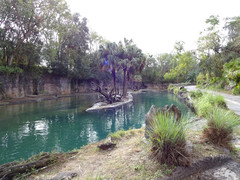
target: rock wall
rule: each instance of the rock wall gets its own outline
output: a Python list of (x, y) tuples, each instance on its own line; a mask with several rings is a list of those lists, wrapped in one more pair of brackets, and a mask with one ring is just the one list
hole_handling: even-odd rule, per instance
[(168, 89), (168, 85), (170, 84), (166, 83), (161, 84), (149, 83), (145, 83), (145, 85), (147, 88), (148, 89), (164, 90), (167, 90)]
[[(53, 75), (33, 75), (29, 74), (7, 75), (0, 75), (0, 100), (6, 98), (22, 98), (27, 96), (36, 95), (67, 95), (77, 93), (88, 93), (92, 92), (91, 89), (91, 80), (88, 81), (72, 79), (65, 77)], [(137, 90), (143, 88), (163, 90), (167, 90), (168, 84), (147, 84), (143, 85), (142, 83), (134, 83), (129, 85), (129, 89)], [(122, 91), (122, 84), (118, 84), (119, 90)], [(104, 86), (108, 87), (111, 84), (104, 82)]]
[(2, 75), (1, 77), (0, 75), (0, 80), (2, 93), (0, 95), (0, 99), (4, 97), (16, 98), (20, 98), (32, 93), (33, 92), (33, 88), (32, 84), (33, 84), (32, 78), (28, 77), (30, 76), (16, 75)]
[(37, 78), (28, 74), (23, 74), (19, 75), (0, 75), (0, 100), (7, 97), (10, 98), (21, 98), (32, 95), (67, 95), (73, 93), (82, 93), (91, 92), (90, 87), (90, 83), (86, 81), (84, 82), (79, 83), (73, 86), (72, 83), (71, 79), (65, 77), (50, 75), (43, 75)]

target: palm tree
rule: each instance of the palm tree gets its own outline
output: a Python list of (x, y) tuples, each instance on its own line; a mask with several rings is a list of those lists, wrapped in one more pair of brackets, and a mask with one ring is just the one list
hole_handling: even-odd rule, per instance
[(118, 45), (115, 43), (106, 42), (104, 46), (102, 45), (100, 46), (99, 51), (100, 56), (101, 60), (102, 68), (107, 68), (107, 70), (111, 71), (112, 76), (113, 80), (113, 85), (114, 93), (116, 96), (116, 71), (118, 70), (119, 64), (118, 64), (120, 59), (119, 56), (120, 51), (119, 50)]
[(123, 71), (124, 76), (123, 81), (123, 97), (126, 97), (127, 94), (128, 82), (130, 79), (130, 74), (134, 74), (137, 71), (141, 71), (143, 68), (144, 67), (146, 58), (145, 57), (140, 49), (134, 44), (133, 45), (133, 41), (131, 40), (124, 39), (124, 47), (120, 41), (119, 48), (120, 46), (123, 50), (123, 54), (122, 52), (121, 56), (120, 66)]

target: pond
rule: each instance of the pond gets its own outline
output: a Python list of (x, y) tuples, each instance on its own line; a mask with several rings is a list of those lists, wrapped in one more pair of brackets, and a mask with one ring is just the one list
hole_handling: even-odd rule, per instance
[(109, 133), (123, 129), (127, 130), (131, 128), (134, 129), (140, 128), (145, 125), (145, 115), (153, 104), (159, 107), (174, 104), (185, 114), (190, 112), (186, 105), (181, 102), (173, 95), (166, 92), (144, 92), (146, 93), (133, 94), (133, 102), (116, 109), (98, 112), (85, 112), (85, 109), (91, 106), (98, 96), (93, 94), (63, 98), (35, 103), (31, 103), (5, 106), (0, 106), (0, 164), (16, 160), (25, 159), (41, 152), (53, 152), (51, 151), (64, 152), (69, 151), (99, 140), (106, 138)]

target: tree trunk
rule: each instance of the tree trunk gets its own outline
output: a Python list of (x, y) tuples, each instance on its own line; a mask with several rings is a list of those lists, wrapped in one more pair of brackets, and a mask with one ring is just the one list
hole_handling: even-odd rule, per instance
[(126, 98), (127, 92), (127, 69), (124, 69), (124, 75), (123, 88), (123, 97)]
[(6, 50), (4, 46), (3, 51), (3, 58), (2, 62), (5, 67), (6, 64)]
[(114, 89), (114, 93), (116, 96), (116, 78), (115, 69), (113, 67), (112, 72), (113, 81)]
[(13, 55), (11, 55), (8, 62), (8, 65), (11, 66), (13, 62)]

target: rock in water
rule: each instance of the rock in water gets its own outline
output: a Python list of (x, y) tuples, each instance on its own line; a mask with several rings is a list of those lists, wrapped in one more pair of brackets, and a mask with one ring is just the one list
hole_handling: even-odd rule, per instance
[(149, 139), (149, 132), (153, 132), (153, 128), (151, 124), (152, 124), (154, 116), (155, 116), (159, 113), (169, 113), (174, 115), (176, 121), (180, 121), (181, 117), (181, 113), (179, 109), (173, 104), (170, 107), (167, 105), (162, 108), (158, 108), (154, 105), (153, 104), (146, 115), (145, 120), (145, 138)]

